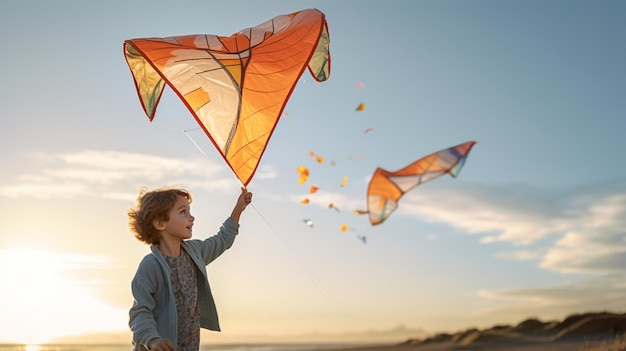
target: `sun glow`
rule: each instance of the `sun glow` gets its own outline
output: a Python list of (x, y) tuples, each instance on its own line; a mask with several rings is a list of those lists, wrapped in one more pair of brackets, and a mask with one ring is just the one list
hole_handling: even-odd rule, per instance
[(58, 337), (89, 332), (111, 331), (124, 327), (124, 312), (115, 309), (93, 296), (89, 282), (70, 279), (69, 270), (89, 269), (93, 259), (86, 255), (69, 253), (58, 253), (35, 249), (13, 248), (0, 251), (0, 279), (3, 287), (0, 291), (0, 310), (4, 313), (0, 314), (0, 342), (14, 342), (34, 345), (44, 343)]

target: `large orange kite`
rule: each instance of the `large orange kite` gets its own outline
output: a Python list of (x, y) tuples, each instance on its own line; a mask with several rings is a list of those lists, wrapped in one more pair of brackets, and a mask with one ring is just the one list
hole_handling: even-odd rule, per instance
[(177, 94), (241, 182), (246, 185), (250, 182), (285, 106), (297, 82), (307, 67), (317, 82), (328, 80), (330, 72), (329, 32), (324, 14), (312, 8), (286, 15), (280, 15), (260, 25), (245, 29), (228, 37), (202, 34), (155, 38), (142, 38), (126, 40), (123, 45), (125, 57), (132, 74), (142, 107), (151, 122), (166, 84)]

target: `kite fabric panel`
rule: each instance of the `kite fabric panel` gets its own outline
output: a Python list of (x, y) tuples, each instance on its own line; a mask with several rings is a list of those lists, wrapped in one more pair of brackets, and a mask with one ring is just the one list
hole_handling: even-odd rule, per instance
[(329, 34), (325, 14), (315, 9), (307, 9), (290, 14), (278, 16), (260, 25), (245, 29), (228, 37), (207, 34), (175, 36), (160, 38), (141, 38), (126, 40), (123, 45), (125, 58), (132, 74), (138, 95), (143, 108), (150, 121), (154, 119), (157, 106), (166, 84), (177, 94), (241, 182), (246, 186), (252, 178), (284, 108), (299, 79), (307, 67), (316, 81), (322, 82), (328, 79), (330, 72)]
[(393, 172), (388, 171), (380, 167), (376, 169), (368, 186), (367, 201), (368, 211), (362, 211), (359, 213), (368, 213), (371, 225), (381, 224), (398, 206), (398, 202), (405, 193), (422, 184), (446, 174), (457, 177), (471, 149), (475, 145), (473, 140), (462, 144), (430, 154), (412, 163), (400, 170)]

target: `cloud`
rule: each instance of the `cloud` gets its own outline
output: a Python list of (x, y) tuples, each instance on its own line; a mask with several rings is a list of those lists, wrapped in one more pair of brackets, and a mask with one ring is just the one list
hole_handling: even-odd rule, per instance
[(619, 311), (623, 310), (626, 297), (625, 282), (626, 274), (612, 274), (606, 276), (584, 279), (574, 282), (547, 287), (482, 291), (477, 294), (487, 301), (490, 307), (478, 310), (477, 314), (483, 314), (506, 320), (516, 316), (524, 315), (529, 316), (544, 316), (562, 319), (566, 315), (576, 312), (581, 313), (591, 311)]
[(535, 250), (537, 251), (529, 250), (516, 250), (518, 251), (502, 252), (496, 253), (495, 257), (520, 261), (525, 260), (533, 260), (541, 258), (545, 254), (545, 250)]
[(272, 179), (277, 177), (278, 173), (274, 167), (272, 166), (267, 165), (263, 165), (258, 168), (254, 176), (255, 179)]
[(444, 223), (464, 232), (481, 235), (483, 242), (507, 241), (516, 245), (524, 245), (532, 243), (560, 229), (560, 220), (562, 215), (559, 211), (559, 203), (553, 198), (548, 198), (537, 190), (531, 189), (526, 191), (513, 187), (492, 187), (484, 185), (472, 185), (471, 187), (423, 188), (418, 192), (409, 192), (401, 201), (397, 214), (414, 216), (426, 221)]
[[(182, 184), (186, 187), (202, 188), (208, 190), (219, 190), (232, 187), (234, 176), (230, 177), (227, 167), (213, 162), (205, 158), (184, 158), (160, 156), (104, 150), (87, 150), (73, 153), (40, 153), (28, 155), (29, 162), (33, 162), (38, 167), (37, 172), (20, 175), (14, 183), (0, 185), (0, 196), (9, 198), (32, 197), (44, 199), (53, 198), (72, 198), (86, 196), (125, 200), (134, 200), (137, 194), (137, 189), (142, 186), (157, 187), (172, 184)], [(263, 171), (271, 176), (271, 169)]]
[[(520, 185), (512, 186), (465, 185), (443, 188), (424, 188), (408, 194), (403, 198), (396, 215), (412, 216), (430, 222), (444, 223), (462, 232), (480, 236), (483, 243), (503, 242), (511, 244), (511, 252), (499, 252), (496, 257), (520, 260), (538, 260), (541, 268), (564, 273), (589, 273), (604, 274), (612, 272), (624, 272), (626, 268), (626, 181), (555, 190)], [(522, 246), (529, 249), (515, 249)]]

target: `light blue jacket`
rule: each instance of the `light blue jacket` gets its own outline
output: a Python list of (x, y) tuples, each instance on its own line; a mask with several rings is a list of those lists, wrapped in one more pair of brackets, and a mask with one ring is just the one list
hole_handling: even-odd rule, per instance
[[(147, 349), (148, 342), (154, 338), (169, 338), (176, 346), (177, 342), (177, 314), (175, 300), (170, 278), (170, 269), (163, 256), (156, 246), (152, 244), (151, 249), (152, 253), (145, 256), (139, 265), (131, 284), (134, 301), (129, 313), (129, 325), (133, 335), (133, 350), (140, 350), (142, 345)], [(215, 331), (220, 331), (217, 311), (208, 280), (206, 266), (218, 257), (226, 250), (231, 247), (238, 233), (239, 225), (229, 217), (224, 222), (217, 234), (204, 240), (193, 239), (182, 241), (181, 246), (190, 256), (201, 274), (198, 278), (198, 304), (200, 312), (200, 327)]]

